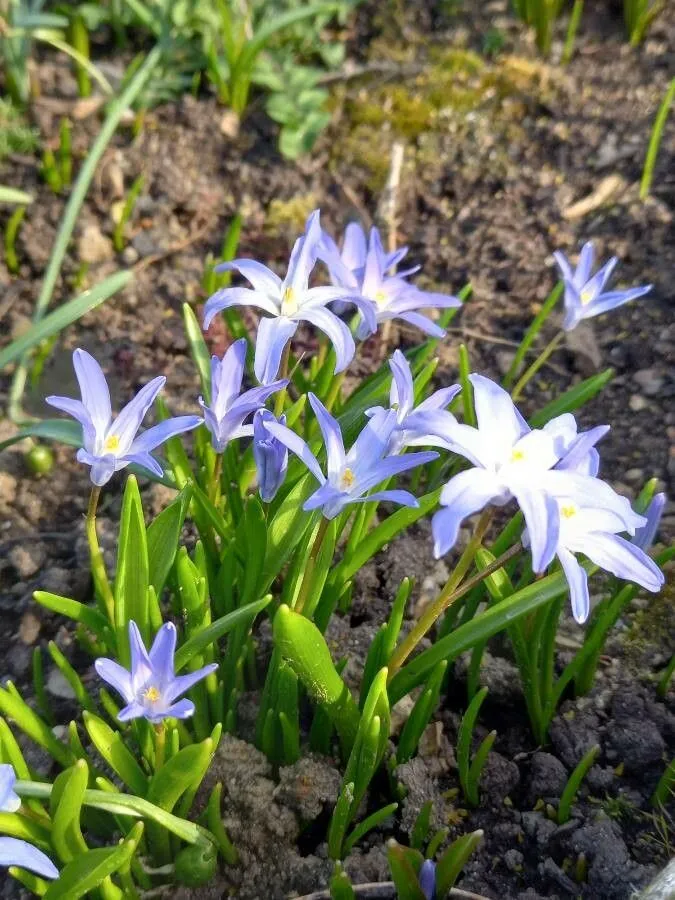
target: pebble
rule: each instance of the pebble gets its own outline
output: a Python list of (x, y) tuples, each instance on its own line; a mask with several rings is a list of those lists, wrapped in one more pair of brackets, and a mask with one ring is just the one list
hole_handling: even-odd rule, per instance
[(643, 396), (636, 394), (630, 396), (629, 405), (630, 409), (634, 412), (639, 412), (645, 410), (649, 405), (647, 400)]
[(664, 384), (664, 379), (655, 368), (647, 368), (636, 371), (633, 377), (634, 381), (638, 384), (646, 396), (657, 396)]
[(112, 258), (114, 254), (112, 243), (101, 231), (98, 225), (91, 223), (85, 227), (77, 242), (77, 250), (79, 258), (83, 262), (91, 264), (97, 264), (108, 260)]
[(122, 261), (127, 265), (132, 265), (136, 263), (139, 258), (139, 254), (137, 250), (132, 246), (128, 246), (123, 249), (122, 255)]
[(71, 700), (75, 699), (75, 694), (71, 686), (58, 668), (52, 668), (49, 673), (46, 680), (45, 686), (48, 693), (55, 697), (63, 699)]
[(43, 544), (28, 543), (25, 545), (18, 545), (11, 548), (8, 554), (9, 561), (19, 576), (23, 579), (31, 578), (42, 566), (46, 558), (46, 552)]
[(19, 635), (22, 642), (27, 645), (31, 645), (35, 643), (39, 635), (41, 627), (41, 621), (32, 611), (26, 611), (23, 615), (19, 629)]

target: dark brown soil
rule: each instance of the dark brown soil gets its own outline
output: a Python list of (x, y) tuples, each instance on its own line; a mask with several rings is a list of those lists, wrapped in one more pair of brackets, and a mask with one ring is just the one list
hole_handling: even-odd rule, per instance
[[(57, 297), (67, 297), (83, 260), (90, 260), (86, 280), (92, 285), (123, 265), (136, 271), (133, 285), (65, 332), (27, 402), (29, 412), (45, 415), (44, 394), (75, 391), (69, 356), (76, 345), (91, 350), (106, 369), (118, 404), (158, 372), (167, 375), (166, 396), (174, 412), (194, 412), (198, 388), (182, 328), (181, 305), (203, 302), (200, 286), (206, 254), (219, 252), (224, 230), (237, 211), (244, 217), (240, 254), (281, 264), (308, 211), (320, 205), (324, 224), (336, 232), (357, 215), (370, 224), (386, 181), (393, 141), (405, 142), (405, 159), (399, 194), (397, 237), (424, 268), (420, 284), (457, 291), (470, 279), (475, 291), (440, 350), (439, 384), (455, 381), (458, 344), (467, 343), (473, 368), (499, 378), (508, 368), (515, 346), (555, 281), (551, 252), (559, 247), (572, 253), (591, 237), (601, 256), (618, 254), (620, 283), (654, 283), (650, 297), (579, 328), (528, 388), (522, 406), (528, 414), (583, 377), (611, 365), (617, 374), (609, 387), (580, 414), (584, 424), (609, 422), (613, 429), (602, 445), (604, 475), (633, 497), (647, 478), (656, 475), (667, 490), (675, 470), (672, 287), (675, 264), (675, 127), (666, 127), (650, 200), (640, 203), (637, 188), (653, 116), (674, 70), (675, 20), (661, 16), (642, 48), (630, 48), (608, 3), (588, 1), (574, 59), (567, 67), (539, 61), (531, 43), (498, 2), (435, 4), (366, 4), (351, 37), (351, 57), (366, 73), (334, 85), (334, 121), (309, 160), (295, 166), (279, 158), (274, 130), (255, 105), (235, 140), (220, 133), (223, 111), (213, 99), (188, 97), (148, 113), (138, 138), (121, 129), (104, 158), (77, 227)], [(673, 605), (657, 599), (652, 616), (640, 600), (612, 643), (595, 693), (563, 710), (545, 750), (535, 748), (524, 723), (517, 683), (506, 678), (503, 697), (484, 708), (481, 723), (499, 731), (481, 807), (465, 820), (440, 795), (457, 784), (451, 750), (464, 697), (460, 680), (439, 717), (444, 729), (439, 748), (402, 773), (412, 807), (428, 790), (456, 831), (483, 827), (486, 844), (469, 866), (462, 886), (494, 898), (628, 898), (669, 855), (672, 821), (654, 815), (647, 801), (666, 760), (674, 754), (675, 696), (657, 700), (653, 680), (673, 650)], [(0, 463), (0, 628), (5, 640), (0, 673), (28, 685), (32, 649), (52, 637), (70, 649), (70, 635), (29, 599), (37, 587), (84, 599), (89, 592), (82, 522), (88, 483), (70, 448), (55, 447), (57, 465), (47, 478), (28, 476), (20, 444), (3, 453)], [(21, 272), (11, 277), (0, 263), (2, 336), (19, 333), (30, 316), (65, 203), (39, 182), (37, 158), (16, 156), (0, 164), (0, 181), (35, 193), (19, 238)], [(358, 579), (349, 647), (358, 646), (358, 631), (379, 624), (403, 574), (438, 580), (427, 527), (423, 525), (386, 552)], [(38, 67), (43, 93), (33, 112), (44, 139), (53, 141), (60, 117), (77, 113), (73, 79), (63, 60), (49, 56)], [(558, 797), (562, 778), (594, 741), (603, 748), (570, 824), (557, 829), (534, 805)], [(141, 172), (146, 181), (122, 255), (113, 252), (111, 207)], [(305, 864), (321, 883), (276, 881), (269, 872), (249, 884), (251, 898), (322, 887), (328, 866)], [(100, 520), (105, 542), (114, 547), (121, 481), (107, 488)], [(100, 124), (96, 115), (74, 120), (75, 152), (81, 160)], [(574, 205), (609, 184), (611, 198), (577, 218)], [(505, 43), (496, 58), (481, 56), (488, 29), (498, 29)], [(373, 847), (373, 864), (354, 871), (368, 880), (385, 877), (379, 846)], [(356, 377), (370, 369), (378, 350), (369, 343), (351, 369)], [(158, 511), (167, 500), (165, 488), (145, 487), (146, 509)], [(571, 882), (580, 853), (588, 860), (587, 882)], [(222, 351), (227, 335), (215, 326), (208, 335), (213, 350)], [(393, 334), (393, 343), (413, 344), (420, 336), (407, 330)], [(502, 674), (508, 662), (500, 645), (491, 659)], [(662, 537), (673, 534), (673, 508), (664, 517)], [(0, 377), (0, 402), (5, 399), (10, 377)], [(409, 812), (391, 831), (401, 838)], [(0, 441), (13, 427), (0, 420)], [(549, 323), (541, 342), (556, 333)]]

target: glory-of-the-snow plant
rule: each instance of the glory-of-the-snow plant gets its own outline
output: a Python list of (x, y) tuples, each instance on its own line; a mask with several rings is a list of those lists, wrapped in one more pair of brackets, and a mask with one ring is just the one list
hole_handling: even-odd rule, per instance
[[(210, 356), (206, 342), (190, 327), (190, 345), (203, 389), (189, 414), (172, 418), (158, 401), (159, 424), (140, 430), (166, 379), (156, 376), (113, 418), (110, 391), (99, 362), (80, 348), (72, 356), (82, 399), (50, 395), (47, 403), (73, 417), (81, 428), (78, 456), (93, 481), (85, 524), (93, 577), (91, 604), (37, 591), (38, 602), (77, 621), (77, 643), (94, 656), (96, 677), (80, 677), (56, 643), (48, 649), (85, 711), (65, 729), (54, 731), (42, 689), (41, 655), (35, 655), (36, 710), (25, 705), (13, 685), (0, 688), (0, 840), (0, 862), (47, 899), (96, 891), (106, 898), (147, 895), (176, 881), (199, 885), (239, 859), (224, 827), (223, 780), (209, 775), (223, 731), (237, 735), (241, 698), (246, 694), (246, 731), (277, 770), (296, 763), (307, 747), (345, 761), (344, 779), (327, 835), (328, 855), (340, 861), (368, 831), (396, 813), (396, 802), (374, 811), (366, 792), (383, 765), (391, 777), (416, 751), (457, 655), (471, 650), (466, 686), (477, 696), (482, 651), (492, 636), (505, 630), (522, 677), (523, 698), (536, 742), (542, 745), (564, 692), (588, 690), (606, 634), (640, 587), (656, 593), (673, 552), (654, 547), (666, 499), (650, 481), (633, 504), (602, 478), (599, 445), (609, 426), (580, 427), (574, 412), (601, 387), (597, 377), (564, 392), (528, 420), (505, 387), (518, 377), (513, 396), (519, 397), (561, 340), (558, 334), (527, 368), (522, 360), (546, 319), (539, 316), (503, 385), (471, 370), (464, 347), (458, 377), (439, 378), (434, 351), (460, 302), (453, 294), (421, 290), (413, 280), (420, 266), (399, 270), (408, 248), (384, 249), (379, 230), (349, 223), (339, 244), (323, 230), (317, 209), (294, 244), (283, 278), (257, 259), (238, 258), (219, 267), (249, 282), (220, 289), (204, 304), (204, 328), (222, 311), (249, 305), (260, 312), (251, 355), (242, 320), (223, 356)], [(403, 619), (413, 583), (405, 578), (366, 653), (356, 699), (326, 636), (333, 614), (345, 615), (360, 584), (358, 571), (422, 517), (430, 517), (434, 552), (450, 569), (444, 586)], [(564, 284), (565, 328), (645, 294), (649, 288), (606, 291), (615, 259), (594, 274), (591, 244), (584, 245), (576, 268), (556, 253)], [(98, 498), (115, 473), (129, 465), (179, 491), (168, 507), (148, 523), (138, 482), (132, 473), (124, 489), (114, 580), (98, 541), (96, 517)], [(414, 896), (447, 895), (449, 847), (436, 862), (411, 849), (407, 867), (395, 872)], [(368, 349), (360, 365), (378, 369), (361, 379), (343, 376), (363, 341), (376, 342), (381, 324), (405, 336), (379, 369)], [(62, 770), (54, 785), (33, 776), (5, 718), (41, 744)], [(576, 622), (586, 623), (580, 649), (558, 677), (555, 632), (568, 599)], [(476, 804), (484, 744), (459, 782), (468, 802)], [(399, 735), (391, 730), (391, 707), (409, 694), (413, 709)], [(589, 579), (600, 569), (629, 584), (598, 578), (598, 607), (592, 616)], [(406, 340), (420, 331), (434, 340), (408, 346)], [(256, 616), (269, 616), (269, 628), (255, 631)], [(185, 448), (177, 435), (194, 431)], [(163, 445), (164, 461), (151, 454)]]

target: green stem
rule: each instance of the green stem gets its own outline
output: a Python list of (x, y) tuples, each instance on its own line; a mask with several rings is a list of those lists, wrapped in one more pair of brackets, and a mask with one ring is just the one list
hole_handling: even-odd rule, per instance
[(115, 607), (113, 594), (109, 583), (102, 552), (99, 545), (96, 527), (96, 513), (101, 490), (99, 486), (93, 486), (91, 493), (86, 518), (86, 532), (89, 546), (92, 572), (96, 593), (111, 624), (115, 626)]
[(640, 199), (645, 200), (649, 194), (651, 186), (657, 157), (670, 107), (675, 99), (675, 78), (673, 78), (661, 103), (655, 119), (646, 156), (643, 172), (640, 184)]
[(394, 652), (388, 664), (390, 680), (443, 613), (447, 610), (449, 606), (475, 585), (502, 566), (505, 559), (504, 555), (477, 575), (477, 579), (470, 579), (458, 590), (460, 584), (473, 564), (475, 555), (481, 544), (490, 522), (492, 514), (492, 510), (486, 510), (478, 520), (472, 537), (443, 589), (434, 602), (430, 604), (404, 640)]
[(565, 333), (560, 331), (546, 346), (539, 355), (527, 369), (516, 384), (512, 392), (512, 398), (514, 402), (519, 399), (524, 388), (555, 351), (563, 340)]
[(573, 54), (575, 40), (583, 9), (584, 4), (584, 0), (575, 0), (572, 10), (561, 60), (563, 65), (566, 65), (570, 60)]
[[(288, 373), (290, 349), (290, 340), (286, 345), (283, 352), (281, 360), (278, 378), (283, 379), (288, 378)], [(274, 412), (275, 418), (279, 418), (283, 411), (288, 389), (284, 388), (277, 393), (275, 400)]]
[(218, 506), (220, 500), (223, 459), (223, 455), (219, 452), (215, 458), (211, 484), (210, 487), (210, 498), (214, 506)]
[(166, 747), (166, 728), (164, 722), (155, 725), (154, 733), (155, 737), (155, 772), (158, 772), (164, 764)]
[(317, 559), (320, 552), (323, 541), (331, 520), (325, 517), (322, 517), (307, 563), (304, 573), (301, 588), (293, 610), (297, 613), (301, 614), (307, 599), (312, 583)]
[(325, 401), (325, 406), (328, 411), (332, 411), (335, 402), (339, 397), (344, 378), (342, 373), (333, 377), (330, 389)]

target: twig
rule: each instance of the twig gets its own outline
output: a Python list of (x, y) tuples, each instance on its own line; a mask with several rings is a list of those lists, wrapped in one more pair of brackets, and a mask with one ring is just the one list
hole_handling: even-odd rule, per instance
[[(405, 151), (405, 145), (400, 141), (395, 141), (392, 146), (390, 167), (387, 182), (380, 201), (377, 212), (377, 218), (386, 223), (388, 235), (388, 248), (390, 253), (395, 251), (397, 243), (399, 190)], [(389, 319), (384, 322), (380, 345), (380, 362), (386, 357), (388, 347), (393, 335), (393, 321)]]
[(338, 82), (354, 80), (371, 75), (395, 76), (397, 78), (405, 78), (414, 77), (425, 71), (425, 67), (418, 64), (411, 64), (399, 65), (386, 61), (376, 61), (363, 66), (357, 66), (337, 72), (327, 73), (318, 80), (320, 85), (330, 85)]

